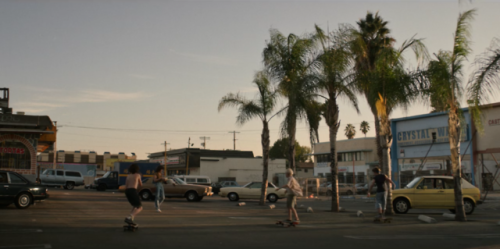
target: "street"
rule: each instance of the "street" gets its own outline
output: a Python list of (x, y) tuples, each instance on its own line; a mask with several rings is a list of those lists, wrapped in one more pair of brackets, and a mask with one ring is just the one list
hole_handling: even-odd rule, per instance
[[(184, 199), (167, 199), (162, 206), (162, 213), (155, 212), (153, 201), (143, 202), (144, 210), (136, 219), (140, 229), (135, 232), (123, 231), (124, 219), (131, 209), (123, 193), (110, 191), (100, 192), (93, 190), (76, 189), (72, 191), (51, 188), (49, 192), (51, 196), (48, 200), (24, 210), (16, 209), (14, 205), (1, 209), (0, 248), (150, 248), (167, 247), (190, 248), (323, 248), (331, 247), (342, 248), (500, 248), (500, 227), (496, 224), (500, 219), (500, 200), (489, 201), (477, 207), (475, 213), (468, 217), (470, 222), (462, 223), (444, 220), (441, 214), (447, 210), (412, 210), (406, 215), (395, 215), (391, 224), (374, 224), (371, 218), (375, 216), (373, 204), (365, 199), (341, 199), (341, 207), (346, 208), (347, 212), (335, 213), (327, 212), (331, 203), (324, 196), (321, 200), (303, 199), (298, 201), (301, 223), (298, 227), (286, 228), (275, 225), (275, 221), (286, 218), (285, 204), (284, 200), (277, 201), (275, 209), (259, 206), (256, 200), (243, 200), (247, 205), (237, 207), (237, 202), (230, 202), (225, 198), (217, 196), (205, 198), (200, 202), (188, 202)], [(417, 219), (418, 214), (426, 214), (438, 220), (436, 224), (426, 224)], [(364, 217), (356, 217), (357, 210), (363, 211)], [(312, 207), (315, 213), (307, 213), (305, 207)]]

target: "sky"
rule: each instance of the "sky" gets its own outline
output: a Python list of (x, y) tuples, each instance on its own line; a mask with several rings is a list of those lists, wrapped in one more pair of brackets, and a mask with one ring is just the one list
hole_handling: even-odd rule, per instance
[[(1, 86), (10, 88), (10, 105), (15, 112), (23, 111), (28, 115), (47, 115), (59, 124), (58, 149), (69, 151), (73, 150), (135, 154), (143, 160), (149, 153), (161, 151), (166, 140), (169, 148), (186, 148), (189, 138), (194, 147), (201, 147), (201, 136), (209, 137), (207, 149), (233, 149), (233, 134), (229, 131), (236, 131), (236, 150), (253, 150), (255, 155), (262, 155), (260, 140), (261, 122), (256, 119), (241, 126), (236, 124), (237, 109), (217, 110), (219, 100), (229, 92), (238, 92), (252, 99), (257, 94), (252, 82), (255, 72), (262, 69), (262, 53), (271, 28), (277, 29), (285, 35), (291, 33), (302, 35), (312, 31), (315, 24), (331, 30), (344, 23), (353, 25), (369, 11), (379, 12), (399, 44), (413, 36), (423, 39), (430, 53), (437, 53), (440, 49), (452, 50), (453, 34), (459, 12), (473, 8), (477, 8), (477, 15), (472, 24), (472, 52), (466, 65), (466, 79), (473, 68), (472, 60), (489, 46), (493, 38), (500, 38), (499, 16), (500, 1), (408, 1), (377, 1), (373, 0), (339, 1), (273, 0), (269, 1), (237, 0), (216, 1), (208, 0), (193, 1), (113, 0), (58, 1), (54, 0), (26, 1), (5, 0), (0, 2), (0, 72)], [(340, 103), (341, 130), (350, 122), (359, 129), (359, 123), (366, 119), (372, 128), (367, 135), (374, 136), (373, 117), (363, 97), (359, 96), (360, 115), (345, 100)], [(430, 109), (427, 103), (416, 103), (407, 110), (398, 110), (393, 113), (392, 118), (428, 113)], [(301, 145), (310, 146), (308, 130), (305, 123), (300, 122), (297, 131), (297, 139)], [(281, 118), (271, 120), (271, 143), (279, 138)], [(323, 121), (320, 127), (320, 142), (328, 141), (328, 129)], [(341, 131), (338, 140), (346, 139)], [(364, 135), (358, 129), (357, 138)]]

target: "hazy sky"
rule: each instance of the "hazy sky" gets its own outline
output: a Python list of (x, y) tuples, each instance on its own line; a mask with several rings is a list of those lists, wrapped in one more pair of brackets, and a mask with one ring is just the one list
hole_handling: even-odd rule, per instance
[[(241, 131), (237, 136), (237, 150), (253, 150), (256, 155), (261, 155), (260, 138), (261, 124), (257, 119), (241, 127), (235, 124), (236, 110), (227, 108), (218, 114), (217, 105), (221, 97), (230, 92), (244, 93), (250, 98), (256, 94), (252, 84), (253, 73), (263, 67), (261, 53), (271, 28), (279, 29), (283, 34), (312, 32), (314, 24), (333, 29), (340, 23), (354, 24), (369, 11), (378, 11), (386, 21), (398, 43), (415, 35), (424, 38), (430, 54), (442, 49), (451, 50), (453, 33), (459, 11), (477, 7), (479, 13), (472, 25), (473, 54), (468, 58), (472, 62), (476, 55), (484, 51), (494, 37), (500, 38), (499, 16), (500, 1), (464, 1), (461, 5), (456, 1), (292, 1), (159, 1), (139, 0), (21, 1), (0, 1), (0, 77), (3, 86), (11, 88), (11, 108), (34, 115), (48, 115), (60, 125), (58, 149), (69, 150), (87, 150), (134, 153), (145, 159), (148, 153), (162, 150), (162, 141), (167, 140), (172, 148), (186, 148), (189, 136), (195, 147), (200, 147), (200, 136), (209, 136), (208, 149), (230, 149), (233, 145), (231, 130)], [(345, 124), (352, 123), (358, 128), (361, 121), (366, 120), (373, 126), (373, 117), (364, 101), (360, 98), (361, 115), (357, 115), (350, 106), (342, 102), (341, 111), (342, 131)], [(418, 103), (407, 112), (397, 110), (392, 117), (429, 113), (430, 108)], [(299, 142), (303, 145), (310, 145), (306, 125), (301, 123), (297, 132)], [(278, 138), (281, 119), (274, 119), (271, 124), (271, 143)], [(327, 127), (322, 121), (319, 140), (324, 143), (328, 138)], [(73, 126), (113, 128), (108, 130), (78, 128)], [(337, 139), (346, 138), (342, 132)], [(466, 64), (467, 71), (472, 65)], [(374, 136), (373, 129), (368, 134)]]

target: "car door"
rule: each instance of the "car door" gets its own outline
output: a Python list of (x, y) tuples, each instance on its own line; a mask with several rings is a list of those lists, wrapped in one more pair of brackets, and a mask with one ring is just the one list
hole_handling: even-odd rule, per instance
[(252, 186), (257, 183), (253, 182), (243, 187), (237, 191), (240, 198), (251, 198)]
[(59, 185), (63, 185), (65, 184), (65, 180), (64, 171), (62, 170), (56, 170), (56, 173), (54, 177), (54, 183)]
[(11, 199), (8, 197), (9, 182), (7, 174), (7, 172), (0, 172), (0, 202), (5, 202)]
[(416, 208), (429, 208), (436, 207), (439, 202), (439, 196), (443, 197), (444, 191), (441, 189), (436, 189), (436, 178), (424, 178), (419, 184), (415, 190), (414, 199), (412, 206)]
[(17, 194), (23, 190), (27, 184), (27, 182), (22, 178), (16, 174), (11, 172), (8, 172), (9, 178), (9, 186), (7, 192), (6, 190), (8, 198), (10, 198), (14, 199), (17, 195)]
[(441, 200), (440, 205), (445, 208), (453, 208), (455, 207), (454, 196), (454, 180), (452, 179), (440, 179), (442, 180), (443, 188), (443, 194)]
[(261, 193), (262, 183), (260, 182), (254, 182), (250, 187), (248, 191), (249, 198), (259, 198)]
[(52, 185), (55, 184), (55, 170), (54, 170), (48, 169), (50, 170), (46, 170), (46, 171), (43, 178), (42, 179), (42, 183), (44, 184), (48, 184)]

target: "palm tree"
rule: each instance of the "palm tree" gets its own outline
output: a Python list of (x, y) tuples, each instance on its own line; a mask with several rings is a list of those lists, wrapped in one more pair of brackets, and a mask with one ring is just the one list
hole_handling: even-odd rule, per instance
[(332, 212), (339, 212), (338, 175), (338, 167), (336, 142), (338, 130), (340, 126), (338, 98), (346, 98), (359, 113), (356, 96), (353, 91), (353, 78), (350, 73), (351, 60), (351, 56), (346, 45), (347, 29), (342, 26), (335, 32), (331, 35), (326, 35), (324, 31), (316, 25), (315, 40), (319, 41), (322, 49), (316, 60), (317, 62), (317, 84), (320, 91), (326, 93), (326, 96), (319, 95), (325, 99), (323, 111), (323, 115), (329, 128), (330, 154), (331, 161), (330, 165), (332, 188)]
[(320, 120), (320, 105), (315, 99), (316, 87), (314, 80), (310, 73), (314, 62), (313, 54), (314, 48), (314, 41), (308, 37), (302, 38), (291, 33), (286, 37), (277, 30), (271, 28), (270, 33), (270, 39), (267, 43), (263, 52), (264, 64), (269, 75), (279, 82), (279, 91), (288, 101), (288, 107), (286, 111), (286, 115), (281, 127), (283, 137), (288, 137), (290, 142), (288, 155), (289, 167), (296, 170), (295, 157), (295, 145), (297, 120), (305, 120), (309, 127), (311, 144), (318, 140), (318, 128)]
[[(383, 172), (391, 179), (391, 168), (389, 159), (390, 147), (392, 143), (392, 135), (390, 129), (389, 116), (393, 109), (400, 106), (405, 107), (411, 102), (418, 91), (416, 89), (420, 78), (418, 74), (405, 70), (403, 65), (404, 63), (403, 52), (409, 48), (413, 49), (417, 57), (418, 62), (427, 57), (427, 51), (421, 40), (412, 38), (404, 42), (398, 50), (393, 47), (394, 39), (389, 36), (390, 30), (386, 28), (387, 22), (383, 21), (381, 17), (368, 13), (365, 19), (358, 22), (359, 30), (353, 30), (352, 35), (351, 49), (355, 57), (355, 68), (357, 72), (357, 85), (358, 91), (364, 95), (374, 116), (375, 121), (377, 152), (379, 159), (379, 163), (383, 168)], [(393, 210), (392, 205), (388, 205), (386, 212), (393, 215)], [(388, 189), (388, 203), (391, 203), (392, 190)]]
[(480, 56), (476, 59), (475, 63), (478, 68), (474, 73), (468, 84), (468, 101), (471, 106), (471, 110), (474, 114), (473, 116), (477, 128), (478, 126), (482, 132), (482, 126), (479, 106), (483, 104), (489, 100), (489, 95), (495, 92), (495, 88), (500, 88), (500, 39), (493, 39), (491, 46)]
[(344, 131), (345, 131), (345, 134), (348, 139), (353, 139), (356, 133), (355, 126), (354, 126), (351, 124), (347, 124), (347, 125)]
[(360, 130), (365, 136), (366, 139), (366, 135), (370, 129), (369, 123), (366, 121), (362, 121), (360, 125)]
[[(438, 95), (445, 101), (448, 112), (448, 120), (449, 138), (454, 185), (456, 220), (461, 221), (466, 221), (463, 202), (461, 183), (460, 157), (459, 152), (461, 129), (460, 98), (462, 94), (462, 87), (463, 63), (471, 51), (470, 44), (470, 23), (473, 19), (475, 15), (475, 10), (470, 10), (460, 14), (458, 18), (454, 38), (453, 51), (440, 51), (428, 65), (428, 76), (430, 83), (429, 93)], [(471, 95), (477, 100), (481, 99), (480, 91), (474, 90), (482, 90), (480, 80), (471, 86)]]
[(239, 113), (237, 117), (237, 124), (242, 125), (254, 118), (258, 117), (262, 122), (263, 126), (261, 138), (263, 161), (263, 173), (261, 195), (259, 204), (264, 206), (267, 193), (268, 177), (268, 168), (270, 139), (268, 123), (277, 113), (271, 116), (271, 114), (276, 104), (278, 94), (276, 90), (273, 88), (268, 76), (265, 71), (256, 72), (253, 83), (257, 86), (259, 92), (258, 99), (254, 100), (248, 100), (238, 94), (229, 93), (221, 99), (218, 106), (218, 110), (220, 111), (225, 107), (230, 106), (237, 107)]

